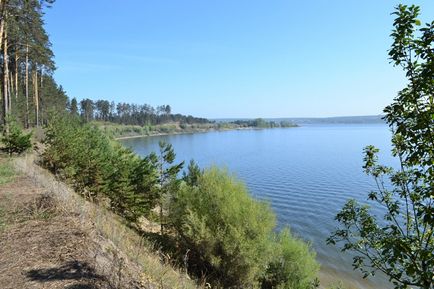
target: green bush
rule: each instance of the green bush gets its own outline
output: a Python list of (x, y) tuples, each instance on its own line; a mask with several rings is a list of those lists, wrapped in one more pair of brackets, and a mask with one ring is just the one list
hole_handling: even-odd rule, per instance
[(157, 181), (157, 175), (149, 173), (156, 170), (156, 163), (152, 163), (148, 158), (141, 159), (129, 150), (112, 141), (97, 128), (88, 124), (83, 124), (77, 119), (66, 117), (55, 117), (46, 128), (46, 149), (42, 156), (44, 165), (58, 175), (71, 183), (78, 192), (91, 199), (109, 198), (112, 209), (129, 220), (134, 221), (148, 213), (155, 202), (155, 195), (153, 186)]
[(161, 143), (159, 154), (153, 153), (141, 159), (131, 151), (112, 141), (94, 126), (81, 123), (77, 118), (65, 117), (58, 117), (50, 121), (46, 129), (45, 150), (42, 156), (45, 166), (64, 179), (71, 183), (79, 193), (94, 200), (108, 200), (112, 210), (133, 223), (143, 216), (148, 217), (152, 209), (160, 207), (161, 234), (167, 231), (166, 239), (175, 237), (178, 252), (174, 259), (186, 256), (189, 270), (222, 287), (307, 288), (318, 269), (313, 255), (308, 246), (290, 236), (289, 231), (284, 231), (277, 237), (273, 231), (275, 224), (275, 217), (268, 204), (257, 201), (250, 196), (244, 184), (223, 170), (213, 168), (203, 171), (192, 161), (182, 181), (178, 175), (184, 163), (175, 164), (175, 154), (170, 144)]
[(305, 289), (314, 287), (319, 266), (315, 259), (315, 254), (311, 249), (309, 245), (291, 235), (289, 229), (285, 229), (279, 234), (274, 234), (275, 222), (275, 216), (268, 204), (253, 199), (249, 194), (244, 184), (223, 170), (214, 167), (195, 174), (195, 182), (184, 183), (179, 192), (173, 199), (170, 209), (170, 216), (182, 247), (189, 252), (190, 270), (199, 275), (204, 274), (212, 281), (225, 288), (229, 287), (256, 288), (284, 288)]
[(319, 270), (319, 265), (315, 259), (315, 254), (311, 249), (309, 245), (291, 235), (289, 228), (286, 228), (276, 235), (275, 240), (273, 243), (273, 256), (262, 280), (262, 288), (296, 289), (305, 289), (314, 287), (316, 280), (316, 276)]
[(4, 150), (10, 155), (14, 154), (20, 154), (28, 150), (32, 147), (31, 141), (32, 133), (25, 133), (17, 123), (16, 121), (10, 118), (7, 118), (7, 123), (3, 129), (3, 135), (1, 139), (4, 146)]
[(205, 171), (199, 178), (196, 186), (183, 186), (175, 200), (171, 211), (172, 219), (184, 245), (192, 251), (191, 255), (199, 259), (193, 261), (203, 264), (213, 272), (206, 272), (222, 282), (224, 287), (235, 286), (250, 286), (257, 285), (257, 276), (266, 269), (271, 250), (269, 237), (275, 225), (275, 217), (267, 204), (254, 200), (247, 192), (245, 185), (223, 170), (212, 168)]
[(13, 179), (16, 174), (13, 168), (13, 167), (9, 161), (0, 161), (0, 185), (5, 184), (9, 182)]

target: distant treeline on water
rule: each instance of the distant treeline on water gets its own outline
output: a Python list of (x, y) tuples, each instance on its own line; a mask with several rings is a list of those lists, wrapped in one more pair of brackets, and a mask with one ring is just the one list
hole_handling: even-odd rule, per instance
[[(367, 116), (354, 116), (332, 117), (317, 117), (295, 118), (263, 118), (267, 122), (282, 123), (282, 122), (300, 125), (307, 124), (352, 124), (385, 123), (382, 115), (371, 115)], [(240, 123), (251, 122), (255, 120), (246, 118), (221, 118), (217, 119), (212, 119), (217, 122), (225, 122)]]
[(176, 122), (182, 124), (202, 124), (211, 123), (211, 121), (205, 118), (200, 118), (189, 115), (173, 114), (170, 105), (162, 105), (155, 107), (148, 104), (144, 104), (140, 105), (122, 102), (116, 103), (114, 101), (110, 102), (106, 100), (100, 100), (94, 101), (90, 99), (82, 99), (79, 104), (74, 97), (67, 105), (67, 108), (72, 115), (79, 115), (88, 122), (94, 120), (107, 121), (120, 124), (129, 125), (138, 125), (142, 126), (149, 125), (156, 125)]

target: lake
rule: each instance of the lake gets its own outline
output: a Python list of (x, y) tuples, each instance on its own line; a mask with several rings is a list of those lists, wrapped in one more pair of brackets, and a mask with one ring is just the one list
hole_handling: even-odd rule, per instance
[[(321, 272), (321, 280), (326, 283), (339, 279), (352, 288), (391, 288), (384, 276), (378, 276), (368, 279), (363, 279), (358, 271), (352, 271), (351, 256), (346, 253), (342, 253), (334, 246), (326, 245), (326, 239), (337, 226), (334, 217), (348, 199), (353, 198), (364, 202), (369, 191), (375, 189), (373, 179), (363, 174), (363, 148), (371, 143), (381, 149), (380, 159), (383, 164), (395, 165), (396, 161), (390, 155), (391, 146), (390, 141), (391, 133), (385, 124), (332, 124), (321, 125), (307, 125), (295, 128), (278, 128), (272, 129), (227, 131), (125, 139), (120, 141), (140, 155), (145, 155), (153, 151), (158, 151), (158, 141), (164, 140), (172, 144), (176, 152), (178, 161), (194, 159), (202, 168), (214, 165), (225, 167), (244, 181), (252, 194), (256, 198), (269, 201), (277, 214), (279, 228), (289, 225), (293, 233), (312, 243), (322, 267)], [(381, 208), (373, 208), (376, 213), (380, 212)]]

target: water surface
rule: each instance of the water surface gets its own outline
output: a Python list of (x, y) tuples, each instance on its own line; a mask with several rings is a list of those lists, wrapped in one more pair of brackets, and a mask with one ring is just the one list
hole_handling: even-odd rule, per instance
[(158, 150), (158, 141), (164, 140), (172, 144), (177, 154), (177, 161), (194, 159), (202, 167), (216, 165), (228, 168), (246, 183), (253, 196), (270, 202), (277, 215), (279, 227), (289, 225), (294, 233), (311, 242), (317, 253), (318, 259), (322, 266), (322, 279), (327, 281), (331, 279), (343, 279), (355, 288), (391, 288), (385, 277), (377, 276), (368, 280), (362, 279), (360, 273), (352, 270), (351, 257), (326, 244), (325, 240), (336, 227), (334, 216), (349, 198), (365, 201), (368, 192), (375, 188), (372, 178), (365, 175), (362, 170), (363, 160), (363, 149), (366, 145), (373, 144), (382, 150), (381, 159), (385, 164), (395, 164), (390, 155), (390, 132), (385, 124), (368, 124), (366, 125), (308, 125), (296, 128), (228, 131), (128, 139), (122, 140), (123, 144), (131, 148), (141, 156)]

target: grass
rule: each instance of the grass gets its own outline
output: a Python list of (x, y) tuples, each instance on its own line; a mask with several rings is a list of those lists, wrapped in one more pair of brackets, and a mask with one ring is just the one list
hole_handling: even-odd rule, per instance
[(112, 241), (119, 250), (125, 253), (128, 258), (141, 266), (140, 281), (141, 285), (151, 287), (153, 284), (157, 288), (173, 288), (192, 289), (201, 288), (201, 286), (189, 278), (182, 266), (173, 266), (170, 261), (170, 256), (165, 255), (156, 248), (154, 244), (139, 234), (134, 230), (125, 225), (120, 218), (107, 210), (103, 208), (91, 205), (88, 215), (94, 222), (96, 228), (102, 236)]
[(1, 206), (0, 208), (0, 233), (6, 226), (5, 213), (3, 208)]
[(206, 124), (189, 124), (169, 123), (158, 125), (149, 125), (145, 126), (131, 125), (126, 125), (107, 122), (94, 121), (91, 123), (100, 129), (108, 136), (115, 138), (135, 136), (149, 136), (161, 134), (186, 133), (200, 132), (215, 129), (221, 129), (217, 124), (210, 123)]
[(0, 185), (2, 185), (11, 182), (14, 178), (16, 174), (9, 160), (1, 160), (0, 158)]
[[(34, 164), (31, 158), (27, 159), (21, 158), (16, 161), (17, 168), (25, 174), (32, 177), (34, 182), (44, 187), (51, 194), (44, 196), (27, 206), (31, 215), (41, 219), (47, 219), (58, 210), (72, 215), (76, 221), (89, 230), (91, 236), (99, 245), (99, 249), (94, 252), (95, 256), (102, 256), (108, 254), (113, 258), (107, 263), (108, 269), (111, 273), (110, 278), (121, 289), (125, 276), (124, 272), (127, 267), (132, 268), (138, 268), (131, 271), (138, 273), (135, 280), (143, 287), (160, 289), (169, 288), (189, 289), (204, 288), (188, 276), (182, 265), (176, 266), (171, 262), (170, 257), (160, 252), (152, 242), (127, 225), (122, 218), (113, 213), (105, 206), (103, 201), (99, 204), (89, 202), (73, 192), (67, 185), (55, 179), (53, 175)], [(51, 196), (57, 200), (57, 209), (52, 211)], [(0, 211), (0, 225), (1, 223), (1, 209)]]

